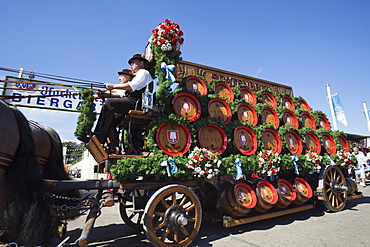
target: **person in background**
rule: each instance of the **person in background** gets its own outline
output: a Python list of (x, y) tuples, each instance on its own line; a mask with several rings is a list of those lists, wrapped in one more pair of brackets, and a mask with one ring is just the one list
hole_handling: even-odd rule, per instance
[(360, 185), (363, 185), (361, 186), (366, 187), (365, 180), (365, 171), (364, 166), (366, 163), (367, 159), (362, 151), (360, 151), (358, 147), (354, 147), (353, 149), (353, 153), (356, 157), (358, 162), (356, 166), (355, 171), (357, 176), (360, 180)]

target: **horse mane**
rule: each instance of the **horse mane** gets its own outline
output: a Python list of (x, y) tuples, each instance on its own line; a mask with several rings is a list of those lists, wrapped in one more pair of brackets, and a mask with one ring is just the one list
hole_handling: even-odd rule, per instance
[(45, 126), (41, 126), (47, 133), (49, 135), (51, 144), (51, 152), (49, 156), (48, 161), (42, 172), (42, 177), (47, 179), (60, 180), (69, 180), (71, 179), (65, 171), (64, 168), (63, 156), (62, 149), (62, 143), (60, 138), (57, 132), (53, 129), (49, 127)]
[(10, 193), (13, 197), (12, 201), (8, 206), (4, 214), (4, 222), (7, 222), (6, 228), (12, 236), (16, 236), (15, 241), (19, 244), (27, 246), (35, 246), (37, 245), (48, 246), (52, 231), (52, 215), (49, 202), (44, 193), (44, 187), (37, 163), (33, 137), (27, 120), (20, 111), (13, 107), (10, 107), (13, 111), (15, 117), (17, 121), (20, 135), (20, 141), (18, 149), (13, 162), (8, 168), (6, 172), (6, 177), (8, 181)]

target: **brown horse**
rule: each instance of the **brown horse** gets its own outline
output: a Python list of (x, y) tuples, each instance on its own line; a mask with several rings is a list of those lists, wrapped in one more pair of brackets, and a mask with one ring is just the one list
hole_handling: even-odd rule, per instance
[[(30, 246), (35, 246), (39, 245), (46, 246), (50, 246), (50, 240), (55, 233), (60, 222), (54, 210), (51, 209), (51, 199), (47, 196), (42, 178), (55, 179), (68, 179), (68, 175), (64, 172), (64, 166), (62, 160), (61, 143), (59, 137), (55, 131), (49, 128), (43, 127), (33, 122), (28, 122), (21, 112), (0, 100), (0, 211), (0, 242), (7, 242), (14, 241), (21, 245)], [(41, 130), (44, 129), (45, 133)]]

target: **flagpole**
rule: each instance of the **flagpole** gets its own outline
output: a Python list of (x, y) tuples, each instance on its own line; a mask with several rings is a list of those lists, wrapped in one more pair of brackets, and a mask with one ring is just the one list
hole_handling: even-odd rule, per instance
[(339, 129), (337, 127), (336, 117), (335, 116), (332, 100), (332, 97), (330, 89), (330, 84), (327, 84), (326, 87), (327, 87), (327, 91), (329, 104), (331, 114), (333, 125), (333, 129), (335, 130)]
[(364, 101), (362, 101), (363, 106), (365, 114), (365, 118), (366, 118), (368, 130), (370, 133), (370, 122), (369, 118), (368, 111), (366, 104), (366, 102)]

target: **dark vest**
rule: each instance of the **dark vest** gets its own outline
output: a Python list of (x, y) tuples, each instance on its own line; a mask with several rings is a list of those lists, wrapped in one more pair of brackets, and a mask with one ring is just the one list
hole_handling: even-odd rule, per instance
[[(134, 91), (130, 93), (129, 92), (129, 96), (137, 99), (142, 99), (142, 96), (146, 89), (146, 87), (143, 88), (139, 90)], [(153, 81), (149, 83), (149, 89), (152, 93), (153, 90)]]

